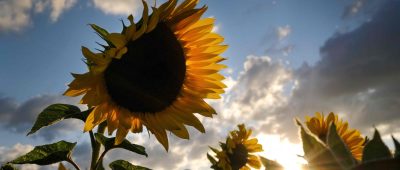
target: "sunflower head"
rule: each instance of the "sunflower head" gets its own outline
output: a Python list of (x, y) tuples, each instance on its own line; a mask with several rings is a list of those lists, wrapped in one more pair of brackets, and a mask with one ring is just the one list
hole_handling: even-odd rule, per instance
[(225, 59), (219, 55), (228, 47), (221, 44), (224, 38), (213, 32), (214, 18), (201, 19), (202, 14), (207, 10), (206, 6), (195, 8), (199, 0), (186, 0), (177, 6), (177, 0), (170, 0), (157, 7), (152, 7), (152, 14), (148, 15), (148, 4), (143, 0), (144, 11), (141, 18), (136, 24), (132, 15), (128, 17), (129, 25), (124, 24), (121, 33), (111, 33), (93, 24), (90, 24), (107, 44), (101, 46), (105, 49), (95, 53), (82, 46), (82, 51), (88, 66), (88, 72), (83, 74), (73, 74), (74, 79), (70, 84), (64, 95), (71, 96), (83, 95), (81, 103), (86, 104), (93, 109), (86, 121), (84, 130), (88, 131), (105, 121), (110, 135), (116, 130), (116, 144), (120, 143), (125, 137), (129, 131), (137, 133), (142, 131), (143, 125), (153, 134), (164, 147), (168, 150), (168, 140), (166, 131), (170, 131), (178, 137), (188, 139), (189, 135), (185, 125), (193, 126), (201, 132), (205, 131), (203, 126), (194, 113), (209, 117), (216, 113), (213, 108), (206, 103), (203, 99), (218, 99), (226, 87), (221, 81), (225, 78), (218, 72), (226, 66), (219, 63)]
[(339, 136), (340, 136), (351, 152), (354, 158), (358, 160), (361, 160), (362, 156), (362, 152), (364, 147), (364, 141), (365, 139), (363, 138), (358, 130), (348, 128), (348, 122), (346, 122), (341, 119), (339, 121), (338, 115), (335, 114), (331, 112), (326, 118), (325, 118), (323, 114), (317, 112), (314, 117), (306, 117), (306, 122), (305, 122), (309, 130), (318, 137), (321, 141), (326, 142), (326, 139), (330, 123), (334, 123), (336, 125), (336, 129)]
[(225, 143), (220, 142), (221, 149), (223, 150), (218, 150), (214, 148), (210, 147), (216, 155), (214, 156), (218, 159), (212, 167), (216, 169), (229, 170), (245, 170), (250, 169), (250, 166), (257, 169), (261, 168), (261, 163), (259, 159), (256, 155), (253, 155), (253, 153), (263, 151), (261, 144), (258, 144), (258, 139), (254, 138), (248, 139), (252, 133), (251, 129), (246, 129), (244, 124), (238, 125), (238, 130), (231, 131), (228, 136)]

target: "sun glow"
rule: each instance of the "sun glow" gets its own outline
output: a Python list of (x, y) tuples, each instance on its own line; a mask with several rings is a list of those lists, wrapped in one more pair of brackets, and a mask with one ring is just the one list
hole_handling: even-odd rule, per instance
[(302, 165), (307, 163), (304, 159), (298, 156), (299, 155), (303, 155), (303, 152), (302, 147), (300, 143), (291, 143), (287, 138), (283, 138), (278, 135), (269, 135), (261, 134), (257, 136), (259, 143), (263, 145), (263, 147), (264, 151), (259, 154), (260, 155), (265, 157), (271, 160), (275, 160), (283, 166), (284, 166), (285, 170), (300, 170), (302, 169)]

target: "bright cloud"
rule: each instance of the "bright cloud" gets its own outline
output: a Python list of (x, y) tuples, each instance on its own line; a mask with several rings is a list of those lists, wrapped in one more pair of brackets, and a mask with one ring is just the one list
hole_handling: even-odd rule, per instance
[(57, 21), (61, 14), (65, 11), (71, 8), (78, 0), (17, 0), (19, 1), (11, 0), (0, 1), (0, 32), (17, 32), (22, 30), (28, 26), (32, 23), (32, 16), (33, 12), (38, 13), (43, 12), (46, 8), (50, 8), (50, 18), (53, 22)]
[(277, 35), (279, 40), (282, 40), (290, 35), (291, 31), (292, 31), (290, 26), (288, 25), (284, 26), (281, 26), (277, 27), (276, 32)]
[(135, 16), (142, 7), (142, 3), (141, 0), (128, 0), (130, 1), (124, 0), (112, 0), (114, 1), (106, 0), (94, 0), (92, 1), (94, 5), (94, 6), (102, 11), (107, 14), (118, 15), (128, 15), (132, 14)]

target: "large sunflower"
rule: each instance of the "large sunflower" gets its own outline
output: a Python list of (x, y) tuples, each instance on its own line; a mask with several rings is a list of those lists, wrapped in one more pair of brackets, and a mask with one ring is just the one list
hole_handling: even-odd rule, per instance
[(129, 131), (136, 133), (141, 132), (143, 124), (168, 151), (168, 143), (167, 130), (181, 138), (188, 139), (189, 135), (185, 125), (192, 126), (204, 133), (205, 129), (194, 113), (198, 113), (209, 118), (217, 112), (205, 102), (204, 98), (217, 99), (224, 91), (225, 85), (220, 81), (225, 78), (217, 72), (226, 67), (218, 63), (224, 60), (220, 55), (228, 47), (221, 44), (224, 38), (213, 32), (214, 18), (199, 19), (207, 9), (206, 5), (197, 9), (198, 0), (186, 0), (177, 6), (177, 0), (169, 0), (157, 8), (152, 6), (152, 14), (148, 16), (148, 4), (143, 1), (144, 8), (141, 20), (135, 23), (133, 17), (129, 15), (130, 26), (124, 26), (121, 33), (109, 33), (105, 30), (95, 25), (91, 25), (109, 45), (101, 45), (105, 48), (96, 54), (82, 46), (82, 52), (87, 61), (89, 72), (82, 74), (73, 74), (74, 79), (64, 94), (68, 96), (75, 96), (84, 95), (80, 102), (93, 108), (86, 121), (84, 131), (89, 131), (102, 122), (107, 122), (107, 128), (110, 135), (116, 130), (116, 144), (120, 143), (126, 136)]
[(259, 159), (256, 155), (250, 154), (253, 153), (263, 151), (261, 144), (258, 144), (258, 139), (256, 138), (248, 139), (252, 133), (252, 129), (246, 129), (244, 124), (238, 125), (239, 130), (231, 131), (229, 135), (226, 140), (226, 143), (220, 143), (222, 150), (220, 151), (214, 148), (210, 147), (216, 155), (215, 155), (218, 160), (212, 167), (216, 169), (229, 170), (250, 170), (250, 166), (257, 169), (261, 168), (261, 163)]
[(331, 112), (325, 119), (324, 115), (318, 112), (317, 112), (315, 117), (306, 117), (306, 124), (309, 130), (314, 134), (318, 136), (321, 141), (326, 142), (326, 139), (328, 131), (329, 126), (331, 122), (335, 124), (336, 126), (338, 135), (340, 136), (351, 152), (354, 158), (358, 159), (356, 160), (361, 160), (362, 156), (362, 152), (364, 147), (364, 138), (363, 138), (358, 130), (348, 128), (348, 122), (343, 122), (342, 118), (339, 120), (337, 115)]

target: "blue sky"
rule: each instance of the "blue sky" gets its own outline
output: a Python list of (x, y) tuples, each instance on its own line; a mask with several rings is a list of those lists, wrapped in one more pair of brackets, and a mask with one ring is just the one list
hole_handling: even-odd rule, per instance
[[(181, 151), (193, 147), (197, 140), (206, 140), (208, 145), (214, 145), (225, 136), (225, 132), (234, 128), (237, 123), (244, 122), (258, 130), (257, 134), (267, 139), (275, 139), (294, 147), (298, 146), (299, 142), (296, 138), (296, 130), (291, 118), (312, 114), (317, 111), (329, 112), (333, 111), (354, 122), (354, 126), (369, 136), (372, 125), (376, 125), (385, 135), (400, 134), (400, 127), (392, 126), (400, 121), (400, 117), (396, 113), (400, 111), (399, 104), (400, 71), (394, 65), (399, 63), (400, 52), (389, 44), (399, 44), (400, 32), (390, 28), (398, 28), (400, 24), (389, 17), (398, 18), (399, 14), (394, 11), (400, 8), (398, 0), (338, 0), (328, 1), (312, 0), (300, 2), (295, 0), (202, 0), (199, 6), (205, 4), (209, 7), (204, 17), (216, 17), (215, 31), (224, 36), (229, 49), (222, 55), (229, 59), (224, 62), (229, 68), (224, 71), (229, 87), (223, 99), (219, 101), (210, 101), (221, 114), (214, 119), (202, 119), (208, 131), (204, 136), (193, 130), (194, 139), (182, 143), (179, 139), (171, 139), (179, 144), (171, 145)], [(9, 137), (0, 141), (0, 155), (10, 152), (22, 152), (34, 145), (63, 139), (78, 140), (84, 143), (79, 148), (83, 151), (87, 143), (86, 134), (78, 133), (83, 125), (79, 122), (65, 123), (43, 133), (30, 137), (25, 136), (37, 113), (47, 105), (56, 102), (76, 103), (79, 99), (71, 99), (61, 96), (67, 85), (73, 79), (69, 72), (82, 73), (87, 71), (82, 60), (81, 45), (93, 49), (98, 47), (95, 42), (100, 40), (87, 24), (94, 23), (112, 32), (119, 32), (121, 28), (121, 19), (125, 20), (128, 14), (133, 13), (136, 19), (140, 18), (141, 6), (138, 0), (127, 1), (119, 0), (112, 3), (102, 0), (81, 1), (77, 0), (17, 0), (0, 0), (0, 118), (1, 134)], [(149, 146), (151, 153), (165, 154), (166, 160), (180, 162), (179, 166), (168, 167), (174, 169), (193, 168), (186, 160), (192, 158), (201, 163), (202, 167), (209, 166), (202, 157), (193, 154), (183, 155), (183, 159), (173, 160), (178, 153), (173, 151), (167, 154), (157, 144)], [(162, 166), (163, 160), (156, 158), (149, 160), (138, 158), (144, 165), (152, 165), (157, 169)], [(142, 142), (154, 142), (154, 138), (149, 139), (145, 135), (138, 138)], [(207, 152), (207, 145), (196, 148), (202, 151)], [(387, 109), (382, 117), (375, 116), (383, 111), (379, 109)], [(284, 158), (272, 157), (284, 162)], [(115, 157), (122, 156), (112, 152)], [(287, 128), (289, 132), (281, 131)]]

